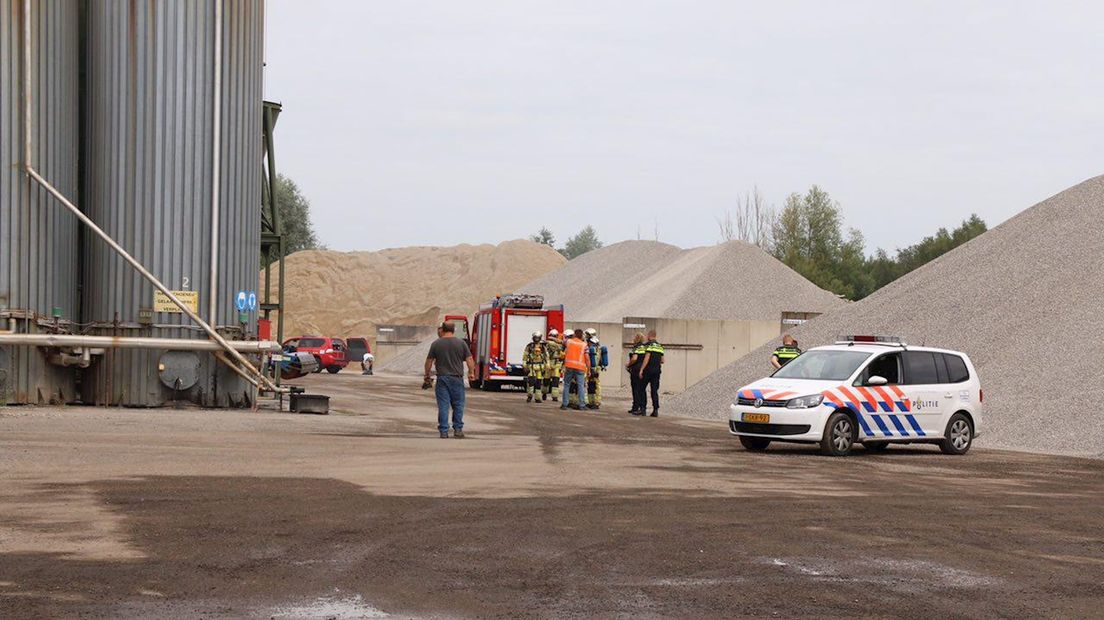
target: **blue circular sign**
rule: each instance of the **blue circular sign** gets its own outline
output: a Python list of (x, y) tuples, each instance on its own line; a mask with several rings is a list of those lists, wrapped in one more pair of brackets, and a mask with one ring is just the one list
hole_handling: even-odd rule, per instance
[(246, 309), (247, 301), (247, 296), (245, 291), (239, 291), (236, 296), (235, 303), (238, 311), (243, 311)]
[(255, 291), (251, 291), (248, 295), (248, 299), (247, 304), (250, 311), (255, 311), (257, 308), (257, 296)]

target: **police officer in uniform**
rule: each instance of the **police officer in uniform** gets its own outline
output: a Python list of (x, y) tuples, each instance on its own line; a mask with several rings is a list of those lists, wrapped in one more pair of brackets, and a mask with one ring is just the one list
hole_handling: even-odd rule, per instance
[(639, 375), (645, 354), (645, 335), (638, 331), (634, 336), (632, 346), (626, 366), (629, 374), (632, 397), (632, 408), (627, 412), (637, 417), (646, 414), (646, 404), (642, 387), (642, 381)]
[(645, 390), (650, 390), (653, 406), (651, 417), (657, 417), (659, 409), (659, 389), (661, 372), (665, 351), (663, 346), (658, 342), (655, 330), (649, 330), (648, 335), (648, 340), (645, 344), (644, 351), (644, 356), (638, 376), (642, 383), (640, 389), (642, 393), (641, 404), (646, 411), (646, 395)]
[(543, 390), (542, 386), (548, 365), (548, 352), (540, 332), (533, 332), (532, 337), (532, 342), (527, 345), (523, 354), (523, 366), (526, 373), (526, 380), (527, 402), (532, 402), (535, 395), (541, 396), (543, 401)]
[(797, 357), (802, 354), (802, 350), (798, 347), (798, 342), (789, 334), (783, 335), (783, 344), (774, 350), (771, 357), (771, 364), (776, 370), (781, 368)]
[(549, 361), (543, 386), (542, 401), (550, 395), (553, 402), (558, 401), (561, 387), (561, 377), (563, 365), (564, 349), (558, 330), (553, 328), (549, 333), (545, 344), (548, 352)]

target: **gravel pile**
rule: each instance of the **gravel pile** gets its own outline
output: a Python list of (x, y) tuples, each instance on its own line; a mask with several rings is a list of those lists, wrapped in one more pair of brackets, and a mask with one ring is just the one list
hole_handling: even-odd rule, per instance
[[(1048, 453), (1104, 456), (1104, 355), (1100, 355), (1104, 331), (1104, 225), (1104, 179), (1104, 175), (1081, 183), (1033, 207), (970, 242), (898, 280), (864, 300), (824, 315), (792, 332), (804, 348), (830, 343), (840, 334), (867, 333), (900, 335), (909, 342), (966, 351), (978, 368), (986, 396), (986, 428), (978, 445)], [(722, 369), (667, 402), (671, 413), (704, 418), (723, 418), (737, 388), (769, 373), (770, 343)]]
[(424, 372), (424, 363), (428, 355), (430, 346), (437, 336), (435, 335), (396, 355), (382, 364), (376, 365), (375, 370), (399, 374), (420, 375)]
[(625, 241), (585, 254), (522, 288), (521, 292), (543, 294), (547, 304), (563, 304), (569, 321), (616, 322), (627, 316), (720, 320), (779, 320), (782, 311), (823, 312), (846, 304), (831, 293), (822, 290), (757, 247), (737, 241), (686, 250), (671, 245), (649, 241)]

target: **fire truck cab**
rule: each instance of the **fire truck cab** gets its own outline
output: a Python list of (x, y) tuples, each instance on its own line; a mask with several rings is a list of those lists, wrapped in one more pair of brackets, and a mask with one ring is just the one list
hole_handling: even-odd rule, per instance
[(544, 307), (543, 296), (516, 294), (500, 296), (490, 303), (483, 304), (473, 317), (470, 327), (466, 317), (450, 315), (445, 318), (457, 325), (457, 337), (467, 338), (476, 366), (476, 378), (471, 387), (487, 390), (498, 390), (504, 385), (524, 386), (525, 374), (523, 366), (523, 354), (535, 331), (546, 335), (552, 328), (562, 332), (564, 325), (564, 315), (563, 306)]

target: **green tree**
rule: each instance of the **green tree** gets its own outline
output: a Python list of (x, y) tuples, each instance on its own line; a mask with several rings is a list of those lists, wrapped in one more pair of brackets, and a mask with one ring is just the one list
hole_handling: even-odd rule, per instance
[(570, 260), (575, 258), (590, 251), (601, 248), (603, 245), (599, 239), (595, 230), (592, 226), (587, 225), (574, 236), (568, 239), (564, 247), (558, 251)]
[[(278, 174), (276, 192), (277, 205), (280, 215), (283, 238), (283, 248), (285, 256), (301, 250), (316, 249), (326, 249), (320, 242), (311, 222), (311, 206), (309, 201), (294, 181), (283, 174)], [(266, 263), (266, 257), (262, 255), (261, 260), (262, 268)]]
[(826, 191), (814, 185), (803, 195), (795, 193), (789, 196), (772, 229), (772, 255), (820, 287), (851, 299), (869, 286), (866, 281), (863, 236), (854, 228), (844, 235), (840, 207)]
[(897, 250), (895, 258), (890, 260), (885, 251), (880, 249), (872, 260), (870, 274), (873, 279), (872, 292), (877, 289), (937, 258), (987, 231), (987, 225), (979, 216), (973, 214), (952, 231), (942, 227), (933, 235), (924, 238), (916, 244)]
[(552, 232), (546, 227), (542, 227), (536, 234), (530, 236), (530, 240), (536, 243), (545, 245), (555, 248), (555, 238)]

